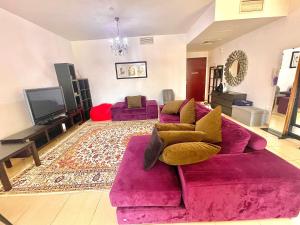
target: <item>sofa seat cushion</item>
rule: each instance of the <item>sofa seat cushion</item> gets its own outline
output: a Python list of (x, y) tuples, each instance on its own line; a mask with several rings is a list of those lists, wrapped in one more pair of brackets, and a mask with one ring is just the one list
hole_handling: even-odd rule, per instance
[(179, 170), (183, 173), (185, 182), (191, 185), (202, 186), (213, 185), (228, 184), (251, 183), (256, 182), (261, 184), (269, 182), (287, 182), (300, 181), (300, 170), (274, 154), (267, 150), (261, 150), (248, 153), (230, 155), (217, 155), (206, 161), (191, 165), (179, 166)]
[(144, 107), (140, 107), (142, 108), (124, 108), (123, 111), (124, 114), (146, 114), (146, 108)]
[(155, 166), (151, 170), (147, 171), (144, 170), (144, 152), (151, 138), (148, 134), (147, 136), (139, 136), (132, 137), (128, 144), (121, 163), (119, 167), (118, 172), (110, 192), (110, 199), (112, 206), (119, 207), (151, 206), (179, 206), (181, 201), (181, 188), (177, 174), (176, 167), (169, 166), (161, 162), (157, 162)]
[[(284, 205), (289, 205), (293, 208), (299, 210), (300, 208), (300, 170), (274, 154), (266, 150), (261, 150), (249, 153), (217, 155), (206, 161), (197, 164), (180, 166), (178, 168), (183, 190), (183, 196), (184, 202), (187, 208), (191, 208), (199, 207), (204, 211), (213, 204), (213, 211), (223, 207), (225, 199), (232, 199), (226, 203), (226, 209), (237, 212), (245, 207), (250, 207), (243, 213), (249, 212), (257, 210), (263, 212), (271, 211), (277, 207), (276, 202), (278, 202), (278, 210), (284, 209)], [(209, 196), (213, 193), (217, 194), (211, 197), (203, 198), (203, 196)], [(289, 206), (285, 206), (288, 211)]]

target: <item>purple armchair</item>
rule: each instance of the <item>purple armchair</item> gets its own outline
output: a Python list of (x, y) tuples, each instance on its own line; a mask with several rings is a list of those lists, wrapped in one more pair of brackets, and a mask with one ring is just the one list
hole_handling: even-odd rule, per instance
[(128, 108), (128, 105), (127, 98), (126, 96), (124, 102), (118, 102), (112, 106), (111, 110), (112, 118), (113, 121), (121, 121), (136, 120), (140, 120), (153, 119), (158, 118), (158, 106), (156, 101), (154, 100), (146, 100), (146, 96), (142, 96), (141, 102), (143, 107), (139, 108), (132, 108), (134, 109)]

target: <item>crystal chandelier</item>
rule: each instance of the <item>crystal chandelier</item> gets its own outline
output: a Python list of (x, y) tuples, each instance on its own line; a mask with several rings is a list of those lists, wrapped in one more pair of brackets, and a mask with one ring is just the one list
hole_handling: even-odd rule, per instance
[(119, 24), (119, 17), (115, 17), (115, 20), (117, 28), (117, 36), (114, 38), (110, 40), (111, 44), (111, 48), (112, 52), (116, 55), (122, 56), (123, 55), (127, 52), (128, 48), (128, 40), (129, 39), (120, 37)]

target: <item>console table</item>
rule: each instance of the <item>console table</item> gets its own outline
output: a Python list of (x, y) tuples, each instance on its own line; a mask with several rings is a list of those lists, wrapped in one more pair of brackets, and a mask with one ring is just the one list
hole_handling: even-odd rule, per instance
[(6, 172), (4, 165), (4, 163), (8, 162), (10, 158), (14, 157), (15, 156), (24, 151), (30, 151), (31, 154), (34, 160), (36, 166), (40, 166), (41, 164), (34, 142), (26, 142), (24, 143), (16, 143), (4, 144), (0, 144), (0, 179), (2, 184), (5, 191), (8, 191), (12, 189), (12, 187)]
[(247, 94), (235, 92), (230, 92), (222, 93), (214, 91), (212, 92), (211, 105), (213, 109), (219, 105), (223, 106), (222, 107), (222, 112), (227, 115), (230, 116), (232, 115), (232, 106), (235, 100), (246, 100), (247, 96)]

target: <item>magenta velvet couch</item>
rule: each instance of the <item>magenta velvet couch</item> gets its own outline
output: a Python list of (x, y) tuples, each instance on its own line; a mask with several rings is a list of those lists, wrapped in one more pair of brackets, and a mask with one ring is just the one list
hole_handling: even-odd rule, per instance
[(142, 107), (140, 108), (136, 108), (132, 109), (128, 108), (127, 97), (125, 97), (125, 101), (123, 102), (118, 102), (112, 106), (111, 111), (112, 117), (112, 121), (120, 121), (139, 120), (154, 119), (158, 118), (158, 106), (156, 101), (154, 100), (146, 100), (146, 96), (142, 96), (141, 103), (142, 101)]
[[(117, 218), (119, 224), (164, 223), (207, 221), (223, 221), (289, 217), (297, 216), (300, 209), (300, 170), (272, 153), (266, 150), (266, 140), (252, 132), (223, 117), (222, 126), (223, 143), (219, 143), (222, 148), (221, 153), (206, 161), (192, 165), (173, 167), (159, 161), (150, 171), (144, 171), (143, 166), (145, 149), (150, 140), (150, 136), (138, 136), (132, 137), (128, 144), (110, 193), (110, 199), (112, 206), (117, 207)], [(197, 109), (197, 118), (203, 117), (209, 110), (198, 104)], [(170, 122), (160, 114), (160, 119), (166, 122)]]

